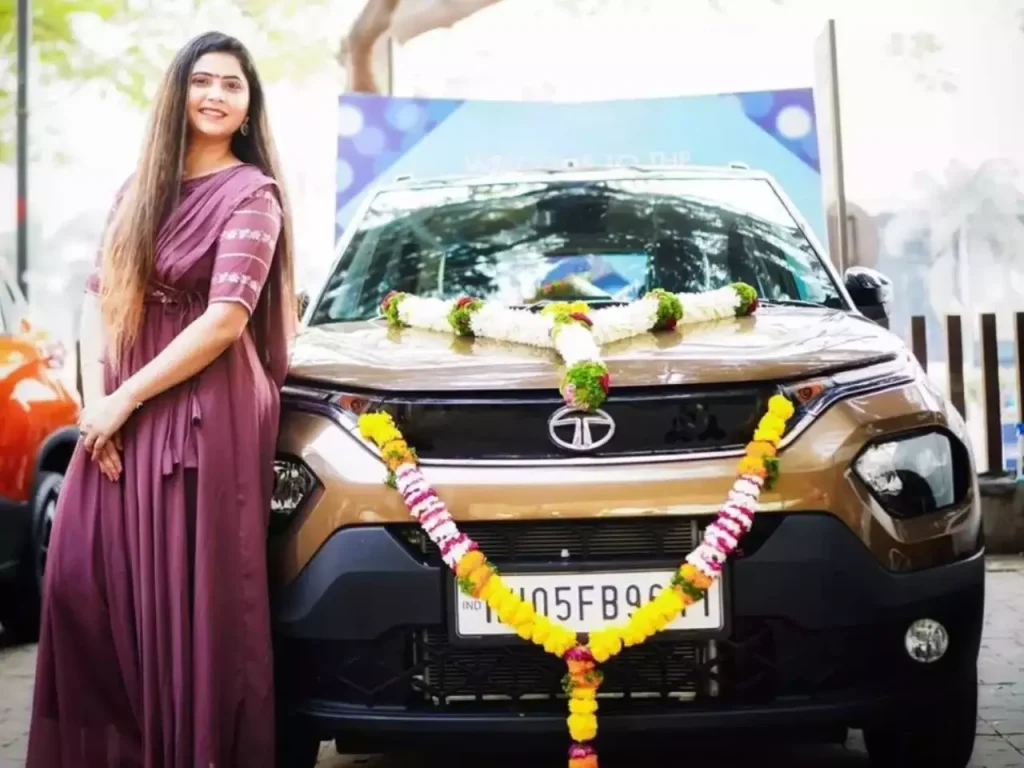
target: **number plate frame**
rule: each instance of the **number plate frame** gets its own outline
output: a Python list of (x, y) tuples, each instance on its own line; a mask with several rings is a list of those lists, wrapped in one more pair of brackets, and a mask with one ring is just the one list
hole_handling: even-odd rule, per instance
[[(637, 561), (625, 561), (575, 563), (569, 562), (516, 563), (512, 564), (495, 563), (499, 570), (514, 575), (573, 575), (591, 573), (606, 573), (639, 571), (674, 570), (680, 567), (680, 561), (651, 560)], [(515, 634), (466, 636), (457, 633), (457, 601), (460, 596), (454, 573), (445, 566), (444, 571), (443, 608), (449, 645), (463, 647), (500, 647), (524, 642)], [(708, 641), (728, 638), (731, 634), (732, 626), (731, 562), (727, 562), (719, 579), (722, 596), (722, 626), (717, 629), (679, 629), (662, 631), (649, 638), (646, 642)]]

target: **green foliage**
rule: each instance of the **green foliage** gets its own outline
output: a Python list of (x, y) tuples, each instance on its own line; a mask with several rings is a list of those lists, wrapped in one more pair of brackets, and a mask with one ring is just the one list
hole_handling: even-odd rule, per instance
[(655, 288), (647, 295), (656, 297), (658, 301), (657, 316), (653, 330), (673, 330), (684, 315), (684, 309), (680, 300), (677, 295), (660, 288)]
[(560, 390), (567, 404), (582, 411), (591, 412), (597, 410), (606, 399), (609, 387), (608, 371), (603, 363), (592, 361), (583, 361), (570, 366), (566, 372)]
[[(330, 43), (339, 30), (323, 29), (322, 18), (330, 0), (194, 0), (190, 3), (149, 0), (32, 0), (32, 53), (29, 66), (30, 103), (35, 111), (48, 93), (47, 85), (100, 86), (99, 94), (115, 94), (141, 109), (149, 106), (163, 72), (177, 49), (185, 42), (200, 10), (216, 20), (213, 25), (242, 38), (253, 52), (265, 83), (285, 79), (297, 80), (332, 64)], [(16, 0), (0, 3), (0, 54), (9, 65), (0, 69), (0, 162), (10, 161), (14, 154), (17, 68)], [(109, 37), (114, 41), (102, 52), (92, 41)], [(98, 27), (109, 27), (111, 35), (96, 35)], [(42, 130), (34, 124), (33, 133)]]
[(483, 306), (483, 301), (466, 296), (463, 296), (458, 299), (450, 311), (448, 316), (448, 320), (456, 335), (463, 337), (473, 336), (471, 324), (472, 315)]
[[(122, 0), (32, 0), (32, 54), (29, 65), (30, 85), (45, 86), (57, 80), (86, 82), (98, 79), (106, 80), (126, 96), (142, 100), (142, 93), (139, 70), (133, 68), (120, 56), (115, 62), (80, 44), (81, 24), (95, 22), (116, 24), (128, 22), (136, 13)], [(0, 55), (12, 65), (0, 72), (0, 162), (8, 161), (13, 156), (17, 81), (16, 61), (17, 53), (17, 28), (16, 3), (12, 0), (0, 6)]]

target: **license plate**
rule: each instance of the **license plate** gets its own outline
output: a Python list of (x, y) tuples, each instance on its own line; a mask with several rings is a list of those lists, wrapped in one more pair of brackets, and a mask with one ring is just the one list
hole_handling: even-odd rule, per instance
[[(613, 623), (619, 624), (628, 620), (634, 610), (670, 584), (674, 571), (629, 571), (552, 574), (502, 574), (502, 579), (525, 600), (529, 600), (537, 611), (577, 632), (590, 632)], [(514, 630), (501, 623), (486, 603), (456, 592), (456, 633), (464, 638), (515, 634)], [(665, 631), (699, 631), (718, 630), (724, 627), (723, 595), (720, 578), (713, 585), (703, 600), (690, 606), (685, 613), (665, 627)]]

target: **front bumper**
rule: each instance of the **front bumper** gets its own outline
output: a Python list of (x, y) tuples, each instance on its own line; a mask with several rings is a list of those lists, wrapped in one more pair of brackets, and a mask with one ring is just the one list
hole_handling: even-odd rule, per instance
[[(745, 555), (731, 562), (727, 579), (728, 635), (713, 640), (664, 637), (627, 651), (604, 667), (623, 696), (601, 701), (601, 735), (671, 733), (686, 730), (854, 725), (899, 711), (902, 706), (940, 705), (950, 679), (972, 672), (979, 653), (984, 597), (984, 565), (982, 552), (948, 565), (910, 573), (887, 572), (843, 522), (830, 515), (803, 513), (758, 519)], [(447, 630), (448, 597), (443, 569), (416, 554), (387, 526), (339, 529), (292, 584), (273, 598), (281, 713), (299, 718), (326, 737), (340, 736), (348, 748), (369, 752), (408, 739), (420, 742), (453, 737), (565, 737), (565, 701), (519, 695), (556, 688), (563, 664), (517, 639), (499, 647), (463, 647), (451, 643)], [(910, 621), (928, 617), (942, 622), (950, 632), (951, 648), (942, 660), (929, 666), (909, 660), (902, 641)], [(514, 695), (511, 700), (496, 700), (495, 690)]]

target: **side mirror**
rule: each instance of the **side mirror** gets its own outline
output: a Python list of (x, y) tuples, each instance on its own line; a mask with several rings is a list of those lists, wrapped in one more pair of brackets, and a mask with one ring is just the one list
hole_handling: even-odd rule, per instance
[(296, 302), (298, 314), (300, 319), (304, 316), (309, 304), (310, 298), (308, 292), (304, 290), (301, 291), (296, 294)]
[(846, 270), (844, 277), (845, 287), (857, 309), (870, 319), (888, 328), (894, 296), (892, 281), (882, 273), (867, 267), (855, 266)]

